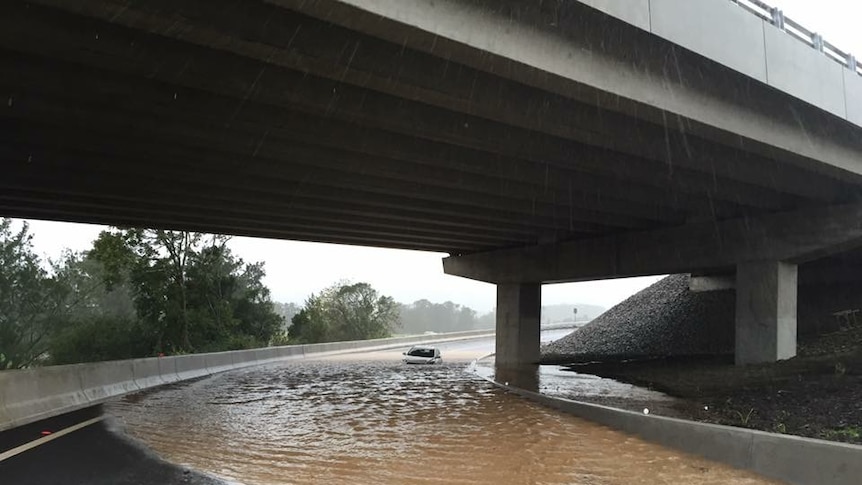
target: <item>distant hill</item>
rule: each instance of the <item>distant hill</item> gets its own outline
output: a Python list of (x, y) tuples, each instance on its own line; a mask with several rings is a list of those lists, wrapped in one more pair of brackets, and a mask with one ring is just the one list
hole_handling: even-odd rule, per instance
[[(470, 308), (452, 302), (436, 303), (424, 299), (408, 304), (399, 304), (401, 326), (395, 331), (400, 334), (413, 334), (431, 331), (436, 332), (448, 332), (481, 329), (494, 329), (496, 321), (495, 310), (481, 314)], [(585, 304), (556, 304), (542, 307), (542, 323), (572, 322), (574, 314), (573, 309), (578, 308), (576, 321), (585, 322), (595, 318), (607, 309), (600, 306)], [(285, 330), (291, 325), (293, 316), (301, 309), (301, 305), (290, 302), (273, 302), (274, 310), (285, 319)]]
[[(606, 311), (606, 308), (597, 305), (583, 304), (558, 304), (554, 305), (547, 305), (542, 307), (542, 323), (553, 323), (571, 321), (576, 317), (576, 321), (587, 321), (595, 318)], [(575, 316), (573, 311), (577, 307), (577, 313)]]

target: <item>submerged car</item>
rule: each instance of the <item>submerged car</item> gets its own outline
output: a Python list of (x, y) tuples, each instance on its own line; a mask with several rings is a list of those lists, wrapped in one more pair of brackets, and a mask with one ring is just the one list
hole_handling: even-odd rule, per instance
[(408, 351), (403, 353), (404, 357), (403, 362), (407, 364), (435, 364), (443, 362), (439, 348), (434, 347), (424, 346), (413, 346)]

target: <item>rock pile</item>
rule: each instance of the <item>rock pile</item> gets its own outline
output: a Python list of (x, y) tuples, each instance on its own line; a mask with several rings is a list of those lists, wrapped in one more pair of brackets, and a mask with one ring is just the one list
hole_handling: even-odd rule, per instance
[(725, 354), (732, 352), (734, 335), (734, 310), (735, 298), (733, 290), (696, 293), (689, 291), (690, 274), (670, 275), (615, 306), (575, 332), (542, 348), (542, 361), (559, 363), (620, 360), (676, 356)]

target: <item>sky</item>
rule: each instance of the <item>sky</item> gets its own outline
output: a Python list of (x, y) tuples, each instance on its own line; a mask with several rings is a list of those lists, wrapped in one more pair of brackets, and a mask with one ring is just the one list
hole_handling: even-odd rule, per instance
[(784, 12), (785, 17), (789, 17), (809, 30), (821, 34), (826, 40), (840, 49), (854, 54), (858, 60), (862, 60), (862, 29), (858, 28), (862, 20), (862, 1), (856, 0), (763, 0), (768, 4), (780, 9)]
[[(441, 260), (446, 254), (236, 237), (229, 242), (232, 250), (246, 261), (265, 261), (267, 274), (265, 281), (276, 301), (302, 303), (308, 295), (341, 280), (368, 282), (382, 293), (406, 303), (424, 298), (436, 302), (450, 301), (470, 307), (480, 312), (490, 311), (495, 306), (495, 287), (490, 284), (444, 275)], [(765, 0), (768, 4), (782, 9), (786, 15), (811, 30), (820, 33), (828, 41), (839, 48), (856, 54), (857, 59), (862, 59), (862, 30), (857, 27), (862, 17), (862, 0)], [(592, 304), (609, 307), (656, 281), (660, 277), (648, 277), (543, 286), (543, 304), (572, 303)], [(92, 241), (104, 227), (91, 225), (30, 220), (36, 252), (44, 258), (57, 258), (64, 248), (81, 251), (89, 248)]]

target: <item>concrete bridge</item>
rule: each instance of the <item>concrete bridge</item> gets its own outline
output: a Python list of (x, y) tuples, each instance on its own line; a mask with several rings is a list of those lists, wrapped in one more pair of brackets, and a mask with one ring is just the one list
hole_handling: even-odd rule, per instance
[(565, 0), (549, 1), (481, 0), (151, 0), (143, 3), (120, 0), (13, 0), (0, 3), (0, 215), (204, 231), (253, 236), (446, 252), (445, 272), (498, 284), (497, 349), (500, 364), (537, 362), (541, 283), (681, 272), (735, 276), (737, 363), (785, 359), (796, 354), (796, 284), (810, 276), (833, 278), (859, 262), (853, 251), (862, 239), (862, 81), (856, 59), (755, 0), (630, 0)]

